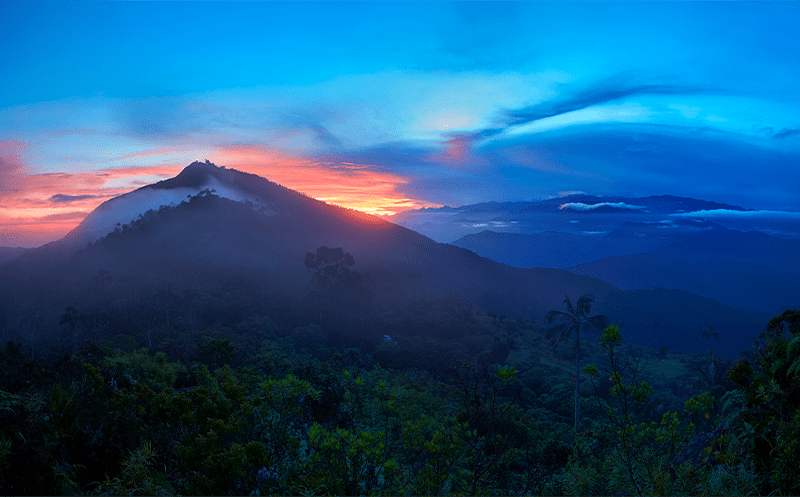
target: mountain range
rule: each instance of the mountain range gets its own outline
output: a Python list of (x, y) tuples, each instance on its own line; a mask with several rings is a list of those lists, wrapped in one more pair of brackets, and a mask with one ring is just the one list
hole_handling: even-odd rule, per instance
[(540, 202), (489, 203), (453, 208), (430, 209), (407, 212), (397, 221), (409, 227), (415, 226), (444, 233), (468, 232), (451, 243), (502, 263), (522, 268), (545, 267), (565, 269), (573, 273), (594, 276), (625, 290), (649, 289), (654, 287), (685, 290), (743, 309), (778, 312), (800, 304), (800, 223), (787, 219), (760, 219), (741, 207), (673, 196), (637, 198), (574, 195)]
[(712, 222), (724, 228), (744, 232), (756, 230), (779, 238), (800, 239), (800, 215), (796, 212), (787, 214), (748, 209), (738, 206), (697, 199), (667, 195), (644, 197), (600, 196), (574, 194), (540, 201), (520, 202), (488, 202), (457, 207), (424, 208), (402, 212), (393, 218), (393, 222), (411, 228), (439, 242), (452, 243), (465, 236), (488, 230), (501, 233), (534, 234), (551, 231), (591, 236), (605, 235), (626, 223), (647, 224), (663, 232), (677, 227), (687, 229), (698, 223)]
[[(479, 255), (483, 249), (439, 243), (411, 229), (365, 214), (318, 201), (257, 176), (196, 161), (174, 178), (149, 185), (103, 203), (64, 239), (25, 252), (0, 268), (0, 291), (4, 300), (19, 308), (47, 301), (54, 310), (99, 289), (102, 278), (115, 281), (103, 291), (116, 292), (119, 305), (168, 287), (177, 293), (215, 286), (242, 294), (238, 299), (268, 298), (283, 302), (299, 302), (309, 291), (310, 274), (303, 263), (305, 254), (321, 246), (340, 247), (353, 255), (374, 302), (385, 308), (399, 303), (453, 293), (482, 308), (515, 317), (522, 316), (543, 323), (543, 316), (551, 309), (562, 310), (565, 293), (574, 300), (584, 292), (595, 295), (595, 312), (622, 326), (626, 341), (687, 352), (707, 350), (698, 330), (713, 325), (720, 335), (718, 348), (729, 357), (750, 346), (750, 337), (759, 333), (773, 313), (735, 307), (683, 289), (643, 288), (620, 288), (591, 274), (601, 268), (576, 264), (602, 261), (591, 258), (605, 253), (607, 258), (630, 256), (623, 248), (633, 239), (638, 251), (643, 247), (674, 254), (674, 244), (638, 235), (640, 228), (630, 224), (615, 228), (607, 220), (621, 210), (641, 213), (687, 199), (655, 198), (647, 204), (639, 199), (603, 199), (603, 205), (591, 209), (588, 197), (570, 198), (571, 207), (563, 208), (554, 201), (537, 205), (500, 204), (464, 209), (455, 215), (470, 219), (488, 219), (495, 212), (493, 220), (514, 225), (509, 206), (530, 219), (540, 217), (545, 225), (560, 216), (568, 221), (578, 213), (590, 232), (608, 224), (608, 234), (545, 233), (525, 241), (528, 249), (518, 249), (517, 258), (537, 245), (537, 256), (555, 266), (572, 264), (570, 271), (557, 267), (513, 267), (494, 254), (497, 260)], [(736, 236), (727, 229), (689, 220), (674, 222), (702, 233)], [(787, 259), (794, 246), (790, 244), (773, 249)], [(577, 249), (588, 239), (598, 242), (590, 249)], [(700, 203), (705, 208), (735, 208), (720, 204)], [(369, 306), (354, 301), (353, 313)], [(414, 218), (410, 212), (397, 219), (402, 223)], [(446, 209), (433, 214), (454, 214)], [(479, 233), (486, 239), (495, 235)], [(738, 257), (732, 248), (730, 258)]]

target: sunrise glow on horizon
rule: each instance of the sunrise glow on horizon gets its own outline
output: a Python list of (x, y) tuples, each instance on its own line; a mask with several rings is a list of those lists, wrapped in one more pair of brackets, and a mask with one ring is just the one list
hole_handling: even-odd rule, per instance
[(100, 203), (132, 190), (174, 176), (196, 159), (255, 174), (319, 200), (390, 218), (402, 210), (490, 201), (539, 200), (577, 191), (600, 195), (642, 196), (672, 194), (774, 211), (800, 211), (800, 9), (795, 2), (440, 2), (406, 3), (332, 2), (75, 2), (69, 3), (9, 1), (0, 5), (0, 13), (12, 28), (0, 33), (0, 73), (6, 75), (0, 82), (0, 246), (37, 246), (62, 237)]

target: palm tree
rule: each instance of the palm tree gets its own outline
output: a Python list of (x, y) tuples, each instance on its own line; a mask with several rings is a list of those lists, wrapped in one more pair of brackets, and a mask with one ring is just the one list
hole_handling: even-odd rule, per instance
[(713, 326), (708, 326), (705, 331), (704, 329), (701, 333), (701, 334), (703, 338), (710, 341), (711, 338), (718, 339), (718, 333), (715, 331)]
[(549, 325), (554, 321), (562, 322), (547, 331), (547, 339), (557, 336), (554, 348), (564, 339), (568, 339), (574, 329), (576, 338), (575, 343), (575, 429), (579, 431), (580, 423), (580, 371), (579, 367), (580, 335), (581, 330), (586, 331), (590, 330), (601, 331), (606, 325), (608, 320), (604, 315), (587, 316), (591, 311), (591, 306), (594, 301), (594, 296), (586, 293), (580, 297), (575, 308), (565, 293), (563, 302), (567, 305), (567, 312), (552, 310), (547, 313), (546, 320)]
[(86, 319), (85, 315), (80, 314), (74, 306), (69, 306), (62, 315), (60, 321), (61, 325), (67, 324), (69, 326), (72, 333), (72, 344), (73, 354), (77, 353), (78, 345), (78, 325), (84, 323)]
[(714, 384), (714, 350), (710, 348), (710, 340), (713, 338), (718, 340), (718, 335), (713, 326), (708, 326), (705, 330), (701, 332), (703, 338), (709, 341), (709, 346), (710, 374), (709, 372), (710, 383)]

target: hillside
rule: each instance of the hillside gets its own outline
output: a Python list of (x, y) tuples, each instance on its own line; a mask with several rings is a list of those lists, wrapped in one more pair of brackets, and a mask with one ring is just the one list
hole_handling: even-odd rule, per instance
[[(91, 302), (99, 280), (110, 278), (108, 302), (148, 300), (160, 289), (187, 295), (223, 295), (237, 305), (263, 298), (289, 306), (299, 306), (309, 291), (310, 272), (303, 265), (304, 255), (320, 246), (341, 247), (354, 256), (372, 305), (350, 300), (347, 312), (368, 319), (367, 308), (386, 313), (413, 300), (455, 293), (473, 304), (510, 316), (521, 316), (541, 322), (547, 311), (561, 308), (564, 293), (574, 298), (587, 292), (596, 295), (596, 313), (605, 314), (614, 322), (624, 324), (632, 342), (687, 351), (702, 350), (703, 344), (696, 339), (699, 328), (713, 324), (724, 336), (723, 352), (731, 356), (749, 345), (749, 336), (757, 334), (771, 315), (735, 309), (688, 292), (654, 289), (631, 291), (619, 290), (599, 279), (558, 269), (521, 269), (498, 263), (459, 247), (437, 243), (409, 229), (364, 214), (316, 201), (256, 176), (195, 162), (174, 179), (151, 185), (103, 204), (65, 240), (31, 251), (0, 271), (6, 298), (25, 307), (29, 301), (39, 302), (42, 309), (49, 308), (49, 317), (41, 317), (43, 328), (72, 302)], [(88, 238), (121, 214), (132, 215), (132, 199), (148, 198), (138, 208), (151, 207), (154, 192), (184, 193), (188, 189), (200, 192), (183, 203), (146, 212), (140, 218), (79, 250), (66, 242)], [(188, 298), (185, 312), (192, 316), (193, 297)], [(220, 195), (205, 188), (208, 184), (220, 189)]]
[(17, 247), (0, 247), (0, 266), (5, 265), (17, 259), (29, 249)]

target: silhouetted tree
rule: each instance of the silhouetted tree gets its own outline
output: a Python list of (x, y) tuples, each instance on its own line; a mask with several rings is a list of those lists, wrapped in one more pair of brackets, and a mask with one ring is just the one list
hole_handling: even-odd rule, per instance
[(114, 280), (109, 271), (107, 270), (100, 270), (97, 275), (91, 278), (90, 291), (92, 295), (92, 329), (94, 334), (96, 335), (98, 331), (98, 316), (101, 297), (108, 295), (111, 288), (111, 284)]
[(333, 288), (335, 283), (347, 280), (352, 276), (349, 267), (355, 264), (354, 257), (350, 254), (344, 252), (342, 248), (329, 248), (325, 246), (320, 246), (315, 253), (307, 252), (305, 259), (305, 264), (306, 268), (316, 270), (311, 284), (318, 288), (329, 289)]
[(42, 306), (40, 302), (38, 306), (33, 304), (27, 307), (22, 315), (21, 322), (23, 326), (27, 325), (29, 330), (28, 335), (31, 351), (31, 361), (35, 360), (35, 349), (37, 340), (40, 338), (41, 330), (41, 321), (40, 310)]
[(360, 280), (360, 273), (349, 270), (355, 263), (353, 256), (344, 252), (342, 248), (330, 248), (322, 246), (317, 249), (316, 253), (307, 252), (305, 258), (305, 268), (315, 271), (311, 281), (313, 289), (311, 294), (319, 301), (320, 309), (320, 323), (322, 319), (322, 306), (325, 301), (332, 303), (334, 291), (347, 289), (356, 286)]
[(86, 322), (86, 316), (80, 314), (74, 306), (69, 306), (62, 315), (60, 321), (61, 325), (67, 324), (70, 328), (72, 336), (72, 347), (73, 353), (77, 353), (79, 337), (79, 325)]
[(704, 329), (701, 334), (703, 338), (710, 341), (711, 338), (718, 339), (718, 335), (713, 326), (708, 326), (705, 331)]
[(708, 326), (706, 329), (701, 331), (702, 337), (709, 342), (709, 348), (708, 352), (709, 356), (709, 373), (708, 377), (713, 381), (715, 377), (715, 373), (714, 368), (715, 368), (714, 359), (714, 350), (710, 346), (710, 339), (718, 339), (718, 335), (713, 326)]
[(563, 302), (567, 305), (567, 312), (552, 310), (547, 313), (546, 320), (548, 324), (558, 320), (563, 322), (548, 330), (546, 335), (548, 339), (557, 336), (554, 348), (563, 340), (569, 338), (574, 330), (576, 338), (575, 343), (575, 429), (578, 430), (580, 425), (580, 369), (579, 365), (580, 347), (580, 331), (592, 329), (600, 332), (609, 321), (604, 315), (588, 316), (591, 311), (591, 306), (594, 301), (594, 295), (586, 294), (580, 296), (575, 307), (565, 293)]

